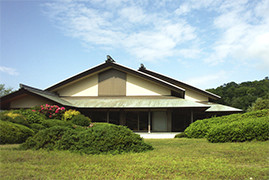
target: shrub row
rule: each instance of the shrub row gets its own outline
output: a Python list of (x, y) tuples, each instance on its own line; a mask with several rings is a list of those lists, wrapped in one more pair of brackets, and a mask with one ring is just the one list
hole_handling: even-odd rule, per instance
[(254, 140), (264, 141), (269, 139), (269, 110), (263, 110), (241, 114), (235, 114), (226, 116), (209, 118), (210, 119), (199, 120), (191, 124), (184, 132), (185, 136), (189, 138), (207, 138), (211, 142), (240, 142)]
[(231, 123), (235, 121), (245, 120), (246, 119), (251, 118), (264, 117), (269, 116), (269, 110), (260, 110), (262, 111), (247, 112), (249, 113), (239, 114), (234, 114), (226, 116), (217, 117), (213, 117), (208, 119), (200, 120), (198, 120), (193, 123), (187, 128), (186, 128), (184, 132), (188, 138), (205, 138), (212, 127), (215, 127), (225, 123)]
[(76, 152), (88, 154), (102, 154), (104, 153), (117, 154), (125, 152), (141, 152), (153, 149), (151, 145), (146, 144), (140, 136), (134, 133), (129, 129), (127, 127), (104, 123), (96, 123), (92, 127), (85, 129), (77, 128), (79, 129), (73, 129), (68, 127), (64, 127), (56, 126), (39, 131), (37, 134), (27, 140), (21, 147), (23, 149), (29, 149), (68, 150), (72, 152)]
[(8, 144), (21, 143), (25, 141), (26, 139), (34, 134), (34, 131), (27, 127), (19, 124), (11, 123), (13, 122), (4, 121), (0, 120), (0, 144)]
[[(32, 129), (33, 134), (34, 134), (43, 129), (48, 128), (55, 126), (73, 127), (74, 125), (83, 126), (89, 126), (91, 122), (91, 120), (87, 117), (79, 113), (79, 111), (71, 110), (65, 112), (69, 112), (68, 116), (67, 121), (56, 119), (48, 119), (45, 115), (34, 109), (22, 109), (20, 110), (16, 110), (4, 111), (0, 113), (0, 120), (13, 123), (17, 128), (16, 124), (17, 125), (22, 125), (27, 127), (31, 129)], [(17, 143), (26, 141), (25, 137), (30, 137), (27, 135), (29, 135), (28, 131), (19, 131), (22, 132), (18, 134), (16, 130), (13, 131), (15, 132), (8, 132), (14, 129), (10, 128), (10, 124), (8, 123), (1, 123), (1, 129), (5, 129), (5, 131), (2, 131), (1, 142), (6, 143)], [(47, 107), (51, 107), (55, 108), (51, 110), (60, 113), (56, 110), (60, 109), (59, 111), (64, 108), (61, 108), (57, 106), (51, 106), (47, 105)], [(11, 142), (10, 138), (10, 135), (14, 135), (18, 136), (13, 138), (16, 139), (20, 139), (25, 141), (12, 140)], [(21, 133), (26, 132), (26, 134), (25, 135)], [(50, 109), (47, 110), (50, 111)], [(71, 111), (71, 116), (70, 114)]]
[(263, 141), (269, 140), (269, 116), (266, 117), (254, 118), (245, 119), (240, 121), (236, 121), (231, 123), (226, 123), (212, 127), (208, 133), (207, 138), (209, 142), (217, 143), (218, 142), (241, 142), (254, 140)]

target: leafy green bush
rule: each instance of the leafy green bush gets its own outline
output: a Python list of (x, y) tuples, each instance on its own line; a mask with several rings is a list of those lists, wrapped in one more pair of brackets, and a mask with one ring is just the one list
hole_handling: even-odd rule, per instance
[(34, 150), (41, 149), (46, 149), (51, 150), (56, 149), (55, 146), (56, 142), (62, 139), (63, 134), (67, 132), (70, 128), (61, 126), (54, 126), (54, 127), (43, 129), (45, 130), (40, 130), (38, 133), (31, 137), (27, 139), (27, 141), (21, 145), (21, 148), (24, 149), (36, 149)]
[(80, 115), (80, 112), (72, 109), (69, 110), (64, 112), (66, 113), (63, 114), (63, 120), (67, 121), (70, 120), (75, 116)]
[(6, 121), (1, 121), (0, 119), (0, 144), (8, 144), (21, 143), (25, 141), (26, 139), (34, 134), (33, 130), (25, 126)]
[(254, 140), (264, 141), (269, 140), (269, 116), (265, 117), (255, 118), (250, 118), (232, 122), (233, 123), (225, 123), (220, 125), (216, 125), (210, 129), (210, 130), (207, 136), (208, 141), (213, 143), (220, 142), (241, 142)]
[(36, 123), (40, 123), (44, 120), (46, 119), (45, 115), (39, 113), (38, 111), (30, 109), (21, 109), (19, 110), (15, 110), (15, 112), (16, 112), (23, 115), (26, 119), (29, 124)]
[(140, 136), (134, 133), (129, 129), (127, 127), (104, 123), (97, 123), (88, 129), (84, 128), (72, 129), (72, 128), (56, 126), (39, 131), (37, 134), (27, 140), (21, 147), (24, 149), (47, 149), (68, 150), (72, 152), (76, 152), (88, 154), (101, 154), (106, 153), (117, 154), (125, 152), (142, 152), (147, 150), (151, 150), (154, 148), (150, 145), (146, 144)]
[(84, 126), (89, 126), (91, 122), (91, 119), (81, 114), (74, 116), (73, 117), (71, 120), (72, 123), (77, 125)]
[(9, 111), (4, 111), (4, 112), (0, 114), (0, 120), (5, 121), (7, 121), (19, 124), (26, 126), (29, 126), (29, 124), (24, 116), (18, 113), (16, 113), (16, 111), (11, 110)]
[(73, 124), (70, 122), (66, 122), (61, 120), (55, 119), (48, 119), (44, 121), (42, 121), (41, 125), (45, 127), (46, 128), (48, 128), (56, 126), (71, 127), (73, 127)]
[(36, 133), (41, 130), (45, 129), (46, 127), (40, 124), (36, 123), (32, 123), (31, 125), (30, 123), (30, 128)]
[(269, 116), (269, 110), (261, 110), (259, 111), (255, 111), (242, 114), (235, 114), (224, 116), (218, 117), (214, 117), (207, 119), (202, 120), (198, 120), (193, 123), (188, 127), (187, 127), (184, 132), (188, 138), (205, 138), (212, 127), (215, 127), (220, 125), (224, 123), (231, 123), (235, 121), (242, 120), (248, 118), (253, 118)]

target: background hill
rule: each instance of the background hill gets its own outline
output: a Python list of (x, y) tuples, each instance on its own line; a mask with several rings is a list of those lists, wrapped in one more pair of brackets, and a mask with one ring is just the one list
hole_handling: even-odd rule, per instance
[(214, 102), (218, 103), (239, 108), (245, 111), (259, 98), (265, 99), (269, 99), (269, 81), (268, 77), (266, 77), (262, 80), (256, 81), (251, 81), (243, 82), (238, 84), (234, 82), (231, 82), (218, 87), (217, 88), (207, 89), (207, 91), (211, 92), (218, 95), (222, 97), (222, 98)]

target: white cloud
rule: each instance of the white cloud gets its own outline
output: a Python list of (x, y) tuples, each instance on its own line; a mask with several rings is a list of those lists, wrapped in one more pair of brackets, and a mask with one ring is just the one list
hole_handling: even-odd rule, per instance
[(189, 84), (193, 85), (197, 87), (203, 88), (207, 88), (211, 86), (215, 87), (217, 85), (215, 84), (220, 84), (225, 81), (228, 77), (229, 76), (227, 72), (223, 71), (219, 71), (218, 73), (210, 74), (206, 74), (206, 75), (193, 78), (187, 79), (185, 82)]
[[(68, 2), (66, 4), (48, 3), (45, 6), (45, 12), (66, 34), (80, 39), (86, 43), (98, 45), (106, 47), (111, 47), (123, 49), (143, 61), (155, 61), (175, 55), (177, 52), (176, 47), (185, 42), (192, 40), (196, 37), (195, 28), (190, 25), (185, 21), (177, 18), (176, 20), (167, 18), (168, 15), (162, 12), (148, 12), (141, 6), (139, 4), (117, 1), (117, 7), (112, 9), (100, 4), (109, 2), (105, 1), (99, 4), (99, 9), (90, 7), (92, 4)], [(96, 0), (94, 3), (98, 3)]]
[(19, 74), (16, 69), (3, 66), (0, 66), (0, 72), (10, 74), (8, 75), (12, 75), (15, 76)]
[[(156, 1), (99, 0), (93, 0), (91, 1), (53, 1), (44, 5), (44, 11), (50, 19), (68, 35), (82, 40), (86, 47), (97, 46), (105, 49), (110, 48), (116, 48), (128, 52), (141, 61), (155, 61), (165, 59), (171, 57), (178, 59), (186, 58), (191, 59), (202, 58), (204, 63), (215, 65), (225, 62), (234, 61), (240, 63), (253, 63), (255, 60), (255, 66), (268, 66), (269, 51), (267, 42), (261, 43), (259, 39), (264, 37), (269, 31), (269, 0), (255, 1), (240, 0), (234, 1), (210, 0), (198, 0), (184, 1), (179, 3), (172, 1)], [(204, 22), (209, 24), (196, 25), (196, 22)], [(194, 13), (200, 11), (199, 15)]]
[[(258, 64), (262, 64), (269, 68), (268, 64), (269, 54), (269, 50), (267, 38), (269, 31), (269, 24), (268, 17), (263, 9), (269, 9), (269, 1), (262, 1), (258, 3), (251, 4), (245, 0), (240, 1), (225, 1), (220, 8), (222, 13), (214, 19), (214, 24), (215, 28), (220, 31), (219, 36), (211, 46), (212, 51), (209, 56), (205, 59), (205, 62), (215, 65), (222, 62), (226, 62), (232, 60), (238, 63), (249, 64), (253, 64), (253, 68)], [(249, 8), (249, 6), (255, 6), (255, 8)], [(266, 14), (261, 14), (260, 11), (264, 12)], [(259, 41), (264, 38), (264, 41)]]

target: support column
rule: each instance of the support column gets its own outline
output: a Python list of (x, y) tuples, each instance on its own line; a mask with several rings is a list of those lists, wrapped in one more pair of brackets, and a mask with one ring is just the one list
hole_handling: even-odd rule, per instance
[(151, 119), (150, 110), (148, 113), (148, 133), (151, 133), (151, 129), (150, 131), (151, 128), (151, 126), (150, 119)]
[(193, 110), (191, 110), (191, 123), (193, 123)]
[(109, 109), (107, 112), (107, 123), (109, 123)]
[(138, 111), (137, 114), (137, 120), (138, 126), (137, 127), (139, 132), (140, 128), (140, 116)]

